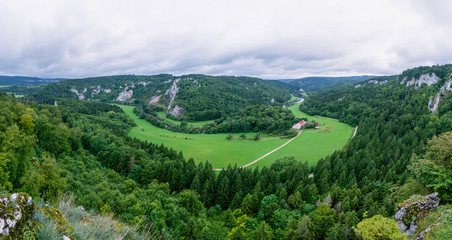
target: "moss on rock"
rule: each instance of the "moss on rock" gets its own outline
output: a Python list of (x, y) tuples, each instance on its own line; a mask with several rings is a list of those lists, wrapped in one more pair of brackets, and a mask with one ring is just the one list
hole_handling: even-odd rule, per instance
[(38, 224), (32, 221), (32, 218), (35, 207), (31, 197), (26, 193), (16, 193), (12, 194), (0, 194), (0, 239), (33, 239), (33, 234), (37, 228)]

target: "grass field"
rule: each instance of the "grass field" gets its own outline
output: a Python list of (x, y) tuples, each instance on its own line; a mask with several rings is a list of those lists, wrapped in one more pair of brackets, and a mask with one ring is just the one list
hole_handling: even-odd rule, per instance
[[(239, 166), (249, 163), (285, 143), (289, 139), (281, 139), (278, 137), (263, 135), (259, 141), (247, 140), (238, 140), (241, 133), (231, 134), (236, 140), (226, 140), (227, 134), (189, 134), (172, 132), (167, 130), (156, 127), (144, 120), (138, 118), (133, 112), (133, 106), (121, 106), (125, 113), (129, 115), (138, 125), (129, 132), (129, 136), (159, 144), (163, 143), (166, 146), (183, 152), (184, 156), (188, 158), (192, 157), (196, 162), (207, 161), (211, 162), (214, 168), (221, 168), (236, 164)], [(334, 120), (325, 118), (308, 116), (298, 110), (299, 104), (295, 104), (288, 108), (294, 112), (296, 117), (306, 117), (310, 120), (314, 120), (322, 124), (321, 129), (316, 130), (312, 129), (305, 130), (300, 136), (281, 149), (264, 158), (260, 161), (250, 166), (252, 168), (259, 166), (269, 166), (276, 159), (283, 156), (294, 156), (301, 161), (308, 161), (310, 165), (316, 164), (319, 159), (326, 156), (343, 147), (350, 137), (353, 131), (352, 127)], [(244, 133), (248, 138), (252, 138), (257, 133)]]
[(301, 100), (300, 99), (300, 98), (295, 96), (292, 94), (291, 93), (291, 98), (286, 102), (292, 102)]

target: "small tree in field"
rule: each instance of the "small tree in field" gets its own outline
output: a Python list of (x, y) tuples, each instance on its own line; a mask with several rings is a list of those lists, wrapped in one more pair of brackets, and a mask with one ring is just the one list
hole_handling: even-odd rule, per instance
[(256, 134), (254, 138), (252, 139), (256, 141), (260, 140), (260, 134)]
[(241, 134), (240, 137), (242, 140), (245, 140), (246, 138), (247, 137), (243, 134)]
[(232, 140), (233, 138), (234, 137), (230, 134), (228, 134), (226, 138), (228, 140)]

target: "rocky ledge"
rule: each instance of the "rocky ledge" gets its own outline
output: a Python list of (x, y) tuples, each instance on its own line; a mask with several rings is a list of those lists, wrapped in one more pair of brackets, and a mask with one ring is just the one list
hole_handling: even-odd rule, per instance
[(417, 227), (417, 220), (425, 218), (431, 210), (435, 210), (439, 205), (440, 198), (438, 197), (438, 193), (434, 193), (424, 197), (420, 196), (414, 196), (400, 204), (397, 211), (395, 215), (395, 219), (401, 231), (409, 235), (413, 235)]
[(0, 239), (23, 239), (24, 234), (28, 228), (27, 228), (31, 223), (31, 218), (33, 214), (34, 209), (34, 205), (32, 199), (28, 194), (24, 193), (16, 193), (9, 195), (5, 194), (0, 196)]

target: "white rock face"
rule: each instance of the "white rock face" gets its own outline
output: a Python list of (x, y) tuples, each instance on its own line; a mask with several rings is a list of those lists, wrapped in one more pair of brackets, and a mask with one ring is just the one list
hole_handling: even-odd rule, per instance
[(170, 97), (170, 102), (168, 106), (168, 110), (169, 109), (172, 107), (172, 103), (176, 96), (179, 90), (179, 86), (178, 88), (177, 83), (181, 80), (179, 79), (175, 79), (172, 85), (165, 93), (165, 95), (169, 95)]
[(96, 88), (93, 90), (91, 95), (93, 96), (99, 94), (102, 90), (100, 85), (98, 85), (97, 88)]
[(452, 82), (452, 75), (449, 79), (441, 89), (441, 90), (446, 91), (452, 91), (452, 86), (451, 88)]
[(13, 202), (17, 200), (18, 194), (16, 193), (12, 194), (10, 197), (10, 201)]
[(363, 85), (359, 84), (354, 87), (355, 88), (357, 88), (362, 86)]
[(150, 100), (149, 105), (153, 105), (157, 104), (160, 99), (162, 95), (155, 95), (157, 96), (152, 96)]
[(182, 115), (185, 111), (184, 109), (176, 105), (174, 108), (175, 109), (172, 109), (172, 105), (175, 98), (179, 90), (178, 83), (181, 80), (179, 79), (175, 79), (172, 85), (165, 93), (165, 95), (169, 95), (170, 99), (170, 103), (168, 105), (167, 113), (168, 113), (176, 117), (181, 117)]
[(176, 106), (172, 109), (168, 111), (168, 113), (175, 117), (182, 117), (185, 112), (185, 110), (177, 105), (174, 105)]
[(104, 93), (111, 93), (111, 89), (104, 89), (104, 91), (103, 89)]
[(84, 100), (85, 99), (85, 95), (84, 97), (83, 92), (81, 93), (79, 93), (77, 89), (72, 88), (71, 91), (73, 92), (78, 96), (79, 100)]
[[(409, 86), (414, 85), (416, 89), (419, 89), (422, 84), (424, 83), (428, 86), (438, 83), (438, 82), (440, 78), (436, 76), (435, 72), (430, 74), (422, 74), (419, 79), (412, 78), (411, 80), (406, 82), (406, 86)], [(406, 79), (404, 78), (401, 83), (403, 84), (403, 83)]]
[(5, 225), (5, 221), (4, 220), (0, 218), (0, 234), (3, 233)]
[(10, 220), (9, 217), (6, 221), (7, 225), (11, 228), (14, 228), (15, 224), (16, 226), (16, 221), (14, 220)]
[(133, 95), (133, 91), (132, 89), (128, 91), (128, 87), (125, 87), (125, 88), (119, 95), (116, 99), (118, 101), (125, 101), (130, 99)]
[(407, 77), (404, 77), (400, 83), (400, 84), (404, 84), (405, 82), (406, 80), (407, 82)]
[(436, 112), (438, 109), (441, 96), (441, 94), (444, 94), (448, 92), (452, 92), (452, 87), (451, 89), (452, 81), (452, 75), (447, 82), (442, 86), (440, 90), (434, 97), (429, 99), (428, 106), (429, 111), (432, 113)]
[(273, 104), (275, 101), (273, 97), (270, 102)]
[(429, 111), (432, 113), (436, 112), (438, 109), (440, 98), (440, 92), (438, 92), (434, 97), (429, 99), (428, 106)]
[(381, 81), (373, 80), (369, 80), (367, 83), (379, 85), (382, 85), (388, 82), (387, 80)]
[(143, 82), (139, 82), (139, 85), (141, 85), (145, 87), (147, 87), (145, 86), (152, 82), (148, 81), (150, 82), (141, 81)]
[(18, 210), (16, 209), (14, 213), (14, 217), (16, 220), (20, 220), (22, 216), (22, 212), (21, 214), (20, 209)]

